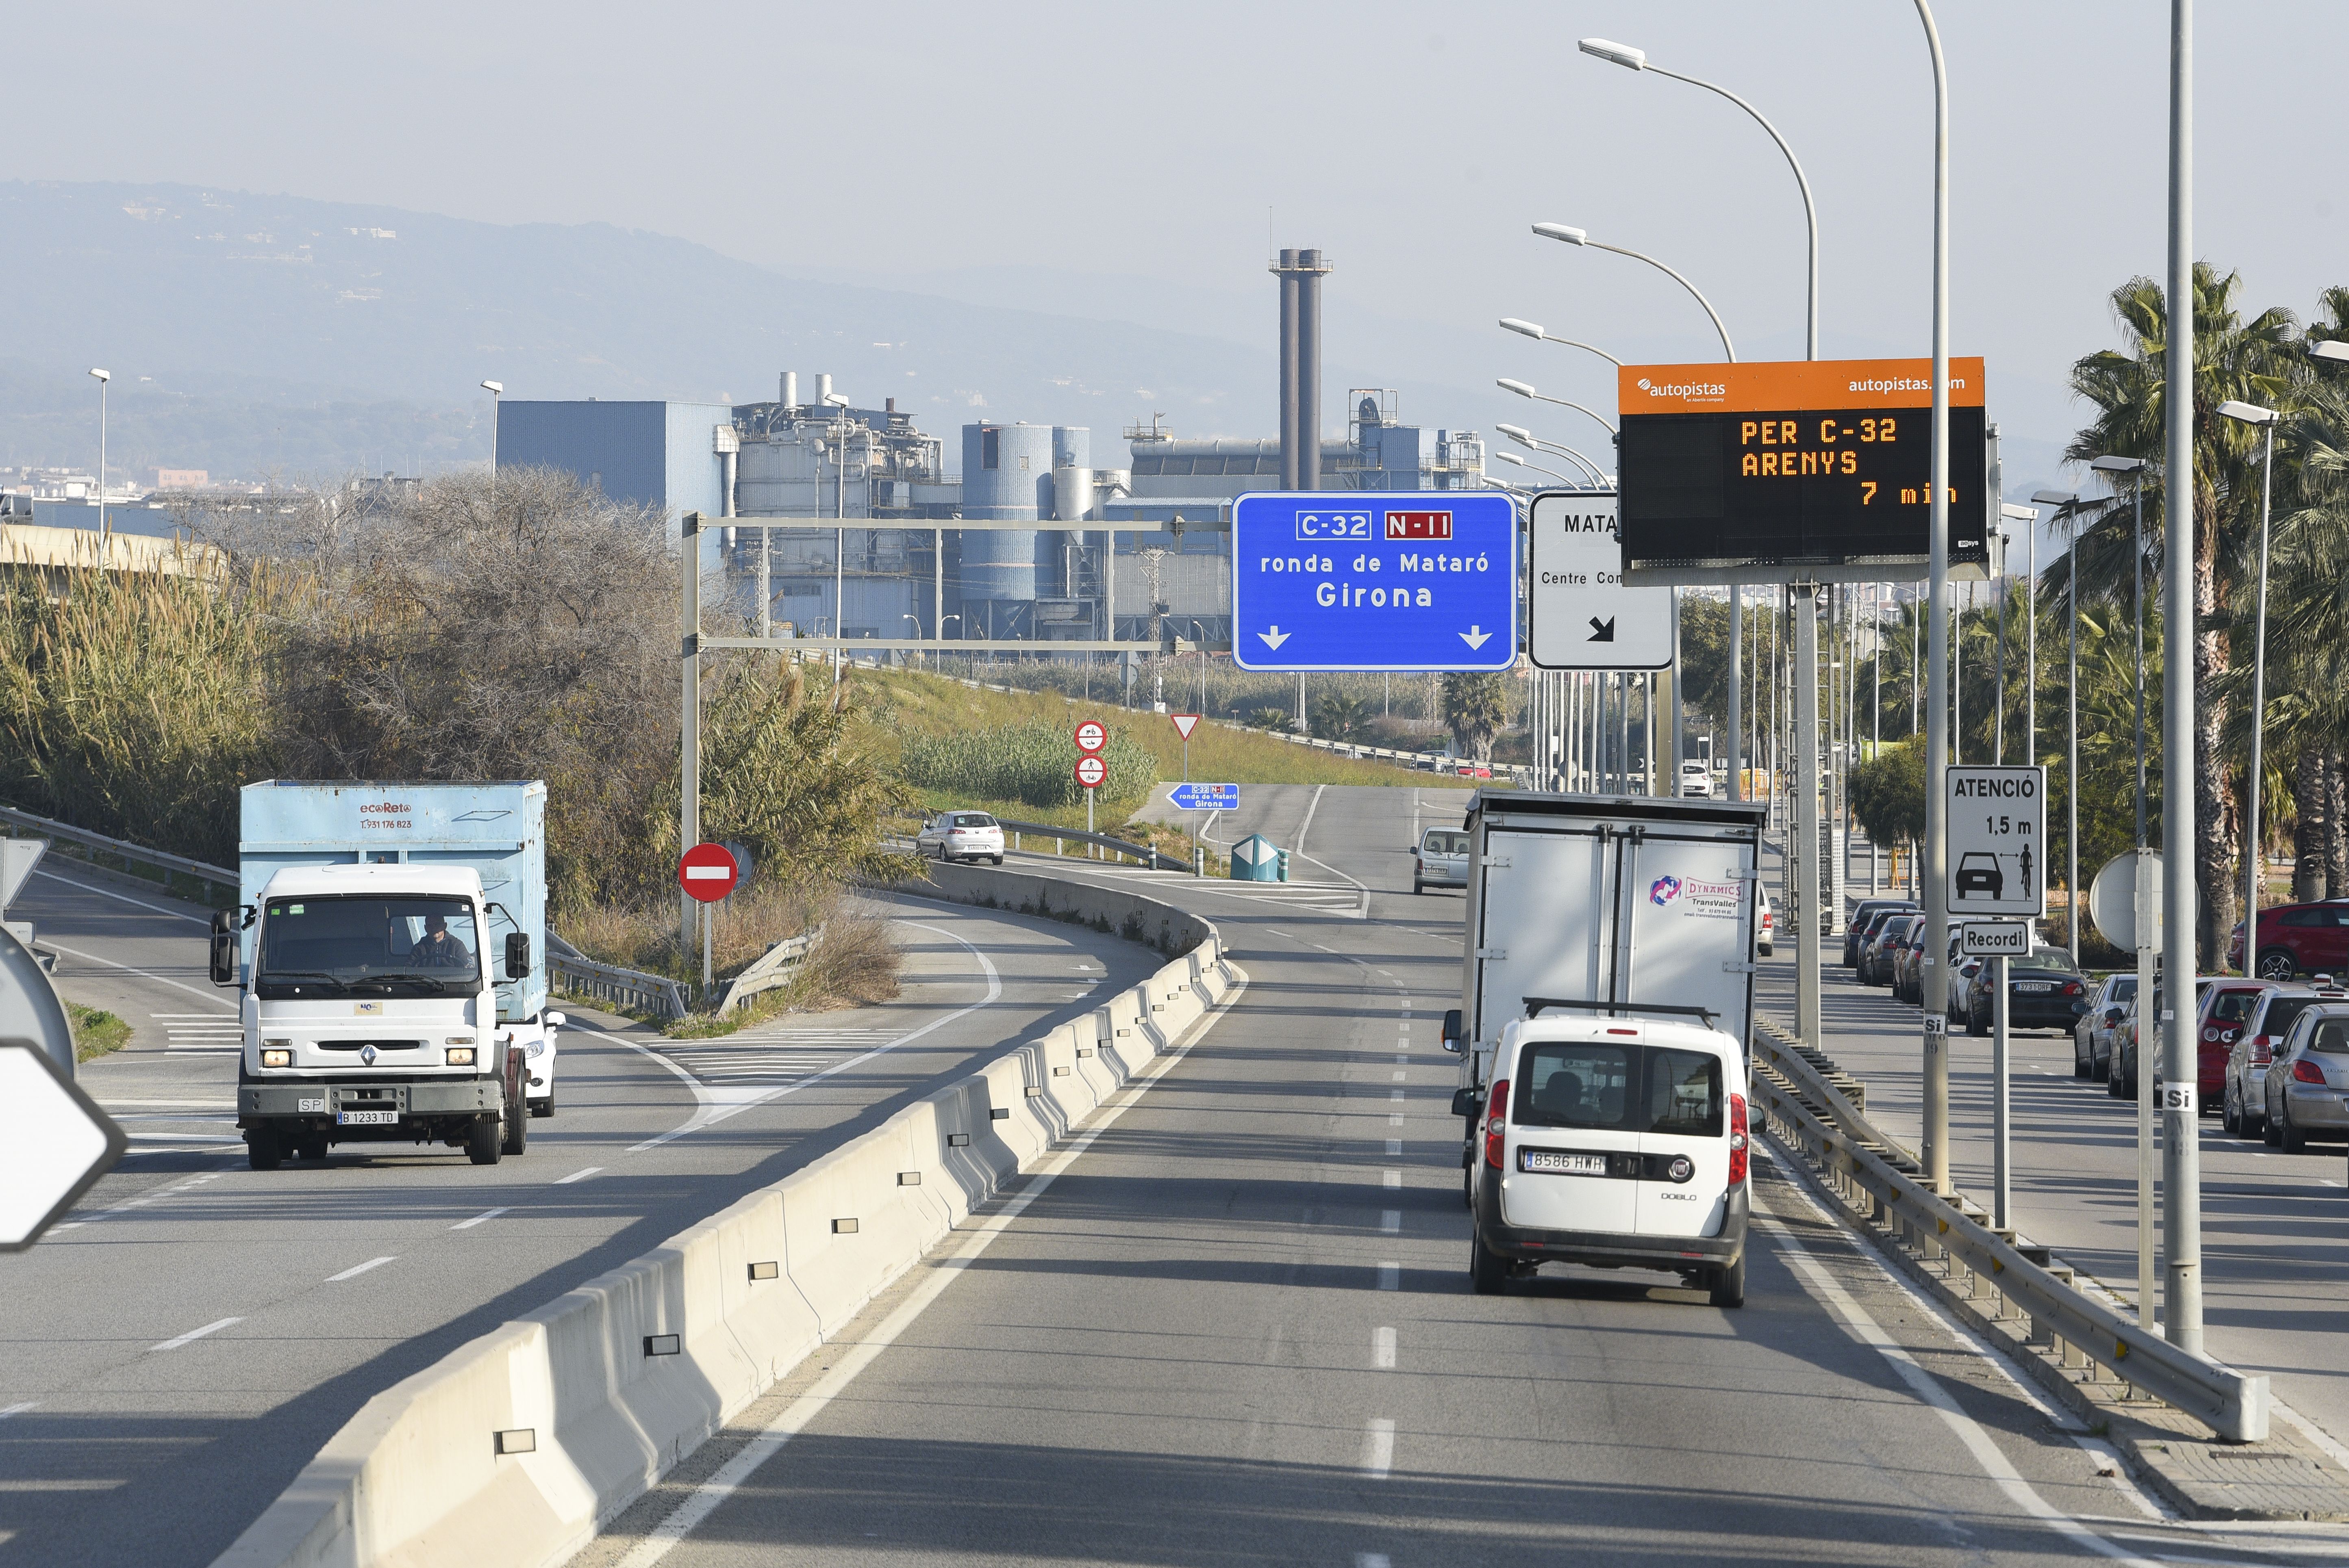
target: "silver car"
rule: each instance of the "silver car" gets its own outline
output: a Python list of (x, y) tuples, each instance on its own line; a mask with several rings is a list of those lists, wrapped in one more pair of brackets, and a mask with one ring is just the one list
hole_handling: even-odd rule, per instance
[(2266, 1082), (2278, 1048), (2301, 1014), (2322, 1002), (2349, 1003), (2349, 993), (2333, 990), (2321, 992), (2304, 985), (2274, 985), (2260, 997), (2231, 1044), (2222, 1091), (2222, 1124), (2227, 1131), (2244, 1138), (2259, 1138), (2265, 1132)]
[(2132, 972), (2113, 974), (2105, 978), (2092, 996), (2088, 1010), (2075, 1025), (2075, 1078), (2102, 1082), (2107, 1078), (2113, 1057), (2113, 1031), (2126, 1014), (2127, 1005), (2136, 993), (2137, 975)]
[(943, 811), (925, 824), (916, 836), (916, 853), (946, 861), (989, 860), (998, 866), (1002, 863), (1006, 848), (1001, 824), (986, 812), (966, 810)]
[(1464, 830), (1429, 829), (1423, 832), (1419, 842), (1412, 850), (1414, 859), (1413, 892), (1417, 895), (1430, 886), (1466, 889), (1471, 836)]
[(2275, 1052), (2262, 1088), (2265, 1110), (2264, 1142), (2292, 1152), (2302, 1151), (2311, 1135), (2334, 1140), (2349, 1135), (2349, 1005), (2314, 1005), (2302, 1012)]

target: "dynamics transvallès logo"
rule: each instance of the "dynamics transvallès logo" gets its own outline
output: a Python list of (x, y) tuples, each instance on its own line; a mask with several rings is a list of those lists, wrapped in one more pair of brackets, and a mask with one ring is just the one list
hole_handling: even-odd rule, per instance
[(1667, 875), (1658, 879), (1651, 885), (1649, 895), (1651, 903), (1659, 906), (1666, 905), (1680, 894), (1682, 885), (1680, 879)]

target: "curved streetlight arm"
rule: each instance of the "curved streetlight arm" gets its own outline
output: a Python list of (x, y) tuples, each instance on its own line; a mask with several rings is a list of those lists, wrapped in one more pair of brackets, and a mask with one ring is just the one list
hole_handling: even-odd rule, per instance
[(1526, 384), (1513, 381), (1509, 378), (1496, 378), (1496, 385), (1531, 399), (1568, 407), (1585, 414), (1599, 424), (1612, 438), (1620, 435), (1616, 427), (1596, 412), (1577, 402), (1540, 393)]
[(1579, 485), (1583, 480), (1508, 453), (1495, 453), (1495, 458), (1498, 460), (1505, 461), (1545, 474), (1569, 485)]
[(1541, 325), (1517, 318), (1500, 318), (1498, 324), (1504, 328), (1538, 340), (1586, 350), (1606, 360), (1619, 369), (1624, 363), (1610, 353), (1596, 346), (1547, 334)]
[(1741, 96), (1717, 84), (1676, 72), (1648, 63), (1643, 69), (1711, 91), (1740, 107), (1769, 134), (1785, 158), (1795, 177), (1806, 209), (1808, 245), (1806, 331), (1807, 358), (1815, 361), (1819, 357), (1818, 325), (1819, 263), (1818, 232), (1814, 198), (1804, 170), (1785, 139), (1767, 118)]
[(1734, 364), (1737, 357), (1722, 319), (1700, 290), (1682, 274), (1660, 260), (1635, 251), (1587, 239), (1582, 242), (1589, 246), (1640, 260), (1661, 271), (1682, 284), (1705, 311), (1719, 333), (1727, 359)]
[[(1560, 455), (1569, 459), (1589, 472), (1596, 482), (1605, 486), (1609, 482), (1602, 469), (1585, 456), (1570, 447), (1537, 437), (1520, 427), (1504, 424), (1497, 427), (1509, 438), (1531, 450), (1547, 455)], [(1512, 454), (1495, 454), (1506, 459)]]

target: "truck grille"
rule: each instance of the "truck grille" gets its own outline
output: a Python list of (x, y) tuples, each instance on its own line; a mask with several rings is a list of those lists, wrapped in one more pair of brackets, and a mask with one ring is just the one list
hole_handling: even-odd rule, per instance
[(379, 1051), (407, 1050), (419, 1048), (424, 1042), (413, 1039), (353, 1039), (317, 1042), (320, 1050), (356, 1052), (371, 1046)]

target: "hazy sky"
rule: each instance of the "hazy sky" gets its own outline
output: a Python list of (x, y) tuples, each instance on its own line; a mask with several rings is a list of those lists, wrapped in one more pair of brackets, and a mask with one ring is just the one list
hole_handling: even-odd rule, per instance
[[(1458, 386), (1511, 374), (1587, 401), (1613, 394), (1593, 358), (1500, 334), (1495, 317), (1521, 315), (1632, 356), (1713, 358), (1712, 329), (1675, 284), (1633, 262), (1530, 237), (1531, 221), (1559, 220), (1671, 262), (1713, 297), (1746, 359), (1800, 355), (1803, 232), (1794, 181), (1761, 130), (1713, 94), (1579, 56), (1575, 38), (1594, 34), (1644, 46), (1657, 63), (1724, 83), (1772, 115), (1805, 162), (1821, 209), (1824, 353), (1836, 356), (1928, 351), (1931, 78), (1909, 0), (1803, 0), (1803, 4), (1265, 5), (560, 5), (29, 6), (13, 21), (12, 110), (0, 173), (16, 178), (171, 180), (387, 204), (499, 222), (607, 222), (691, 238), (748, 261), (881, 282), (948, 274), (958, 290), (1269, 341), (1275, 294), (1262, 268), (1271, 244), (1319, 244), (1336, 260), (1331, 294), (1448, 347)], [(2078, 421), (2062, 382), (2074, 357), (2113, 341), (2105, 297), (2127, 277), (2163, 267), (2168, 6), (2154, 0), (1943, 0), (1953, 118), (1954, 350), (1986, 355), (1992, 407), (2012, 438), (2010, 477), (2053, 478), (2044, 452)], [(2249, 301), (2308, 311), (2320, 286), (2349, 278), (2349, 198), (2331, 193), (2338, 97), (2321, 84), (2344, 20), (2338, 3), (2206, 4), (2199, 7), (2198, 252), (2244, 274)], [(1332, 357), (1373, 363), (1378, 345), (1331, 342)]]

